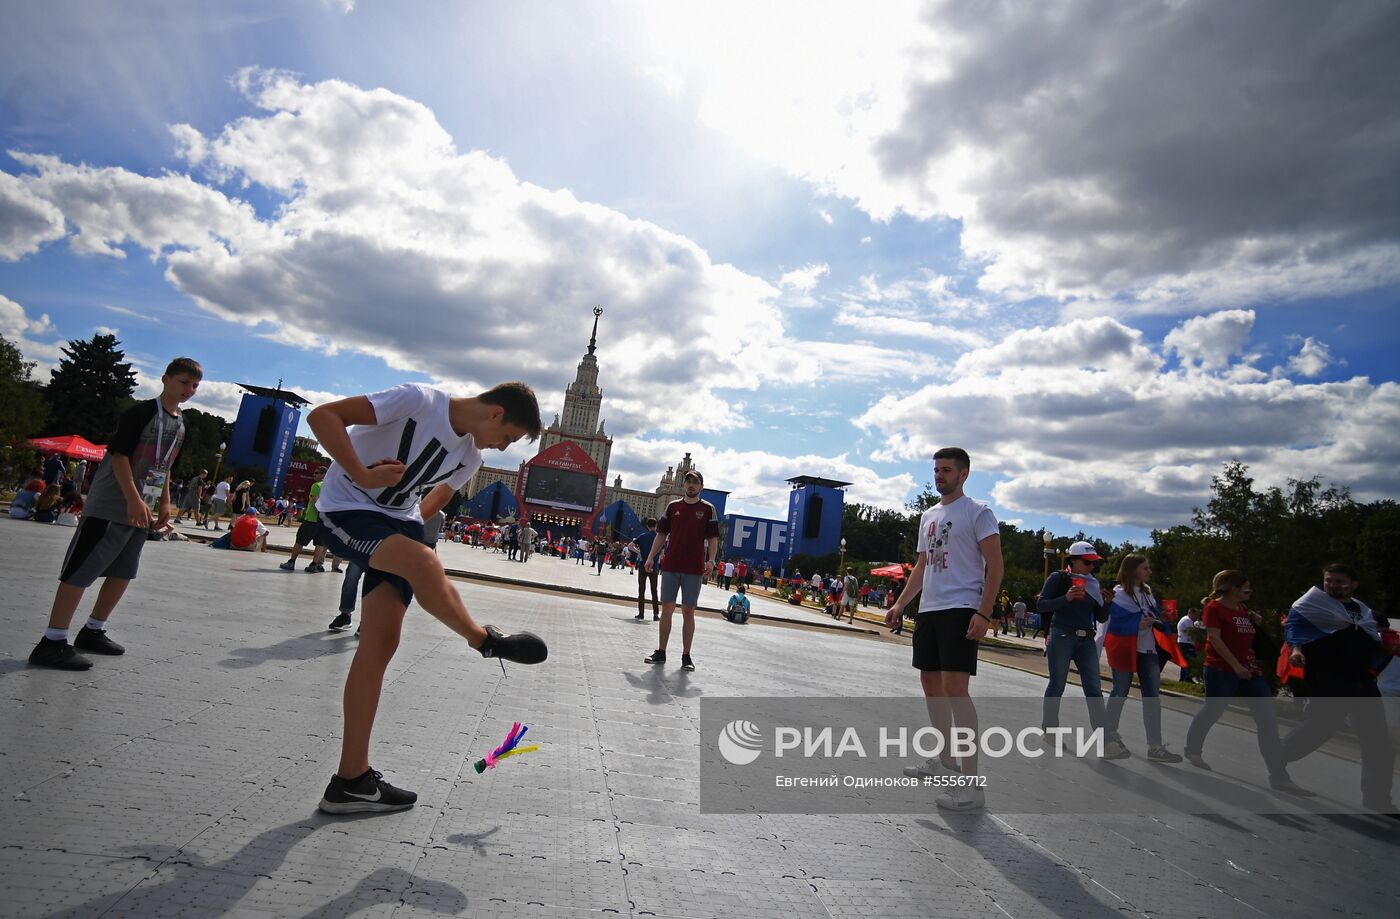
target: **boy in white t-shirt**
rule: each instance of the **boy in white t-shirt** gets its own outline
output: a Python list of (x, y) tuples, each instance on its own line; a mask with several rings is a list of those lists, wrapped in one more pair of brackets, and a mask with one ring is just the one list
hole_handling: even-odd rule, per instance
[(416, 794), (392, 786), (369, 764), (369, 742), (385, 670), (397, 648), (405, 609), (416, 594), (421, 605), (485, 656), (526, 664), (540, 663), (548, 656), (544, 642), (532, 633), (503, 634), (498, 628), (477, 625), (447, 577), (436, 553), (423, 543), (423, 518), (435, 516), (482, 465), (482, 449), (504, 450), (525, 435), (535, 441), (542, 428), (536, 396), (526, 384), (503, 383), (475, 397), (457, 398), (419, 384), (404, 384), (385, 391), (324, 404), (310, 412), (307, 422), (323, 449), (333, 458), (317, 502), (323, 546), (363, 569), (361, 639), (347, 677), (344, 695), (345, 725), (340, 763), (318, 807), (326, 813), (380, 812), (406, 809), (416, 803)]
[[(921, 593), (913, 647), (913, 666), (920, 671), (920, 680), (934, 726), (946, 738), (954, 724), (977, 731), (977, 714), (969, 694), (969, 678), (976, 673), (978, 641), (987, 631), (1003, 573), (998, 522), (989, 507), (966, 496), (962, 489), (970, 473), (970, 458), (962, 448), (948, 447), (934, 453), (934, 484), (942, 500), (922, 514), (918, 539), (919, 558), (907, 578), (905, 588), (885, 616), (888, 628), (901, 623), (905, 606)], [(960, 773), (970, 778), (976, 776), (977, 756), (963, 757), (960, 764), (947, 757), (935, 757), (922, 764), (906, 768), (904, 774), (917, 777)], [(941, 809), (971, 810), (983, 807), (986, 801), (979, 786), (961, 786), (940, 795), (935, 802)]]

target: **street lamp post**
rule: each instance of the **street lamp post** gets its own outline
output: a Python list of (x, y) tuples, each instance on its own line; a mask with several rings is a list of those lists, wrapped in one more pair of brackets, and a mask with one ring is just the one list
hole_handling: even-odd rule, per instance
[(1052, 548), (1052, 543), (1053, 535), (1047, 530), (1042, 530), (1044, 548), (1043, 552), (1044, 560), (1044, 565), (1043, 580), (1048, 580), (1049, 568), (1049, 561), (1054, 556), (1054, 552)]
[[(840, 541), (839, 550), (839, 559), (837, 577), (844, 581), (845, 570), (844, 560), (844, 556), (846, 549), (846, 540), (843, 536)], [(840, 609), (835, 610), (835, 616), (839, 621), (840, 613)], [(852, 624), (854, 617), (854, 611), (853, 609), (851, 618)], [(845, 603), (844, 593), (843, 589), (842, 602)]]
[[(215, 455), (215, 465), (213, 475), (206, 487), (212, 489), (216, 486), (219, 480), (219, 474), (222, 458), (227, 446), (225, 442), (221, 442)], [(208, 519), (208, 515), (206, 512), (203, 524), (207, 526)]]

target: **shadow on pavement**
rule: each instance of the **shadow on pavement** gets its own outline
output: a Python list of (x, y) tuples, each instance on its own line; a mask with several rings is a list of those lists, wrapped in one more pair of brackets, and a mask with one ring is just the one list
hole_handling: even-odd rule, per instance
[(8, 659), (6, 660), (0, 660), (0, 674), (16, 672), (30, 668), (27, 660), (19, 659)]
[[(233, 656), (219, 662), (220, 666), (231, 669), (242, 669), (252, 667), (275, 660), (306, 660), (331, 654), (340, 654), (354, 649), (357, 645), (349, 633), (332, 633), (322, 629), (304, 635), (292, 637), (264, 648), (248, 647), (235, 649), (230, 652)], [(307, 643), (315, 641), (316, 645), (310, 649)]]
[(641, 675), (623, 670), (622, 673), (632, 687), (647, 692), (646, 701), (652, 705), (662, 705), (669, 704), (672, 700), (671, 692), (666, 687), (662, 671), (658, 668), (654, 668)]
[(476, 855), (487, 855), (487, 850), (484, 844), (485, 840), (499, 832), (501, 828), (499, 824), (494, 826), (489, 830), (477, 833), (459, 833), (447, 837), (447, 842), (461, 845), (465, 848), (471, 848)]
[[(988, 814), (945, 814), (946, 825), (922, 817), (914, 822), (928, 830), (945, 835), (978, 851), (988, 865), (999, 873), (1009, 885), (1019, 888), (1026, 896), (1051, 913), (1071, 919), (1120, 919), (1123, 913), (1100, 902), (1091, 886), (1103, 890), (1072, 867), (1061, 863), (1024, 836), (1008, 832)], [(1069, 896), (1057, 889), (1054, 900), (1048, 899), (1040, 881), (1051, 874), (1077, 886), (1078, 896)], [(1007, 843), (1014, 844), (1016, 850), (1011, 855), (1006, 851)]]
[[(173, 907), (207, 915), (222, 915), (238, 911), (242, 900), (263, 880), (272, 880), (291, 851), (320, 828), (356, 819), (376, 819), (376, 814), (328, 819), (317, 815), (261, 832), (224, 861), (209, 862), (186, 850), (158, 865), (154, 879), (148, 878), (113, 903), (109, 893), (49, 914), (49, 919), (73, 919), (95, 915), (118, 906), (121, 913), (140, 916), (168, 914)], [(467, 897), (459, 890), (444, 883), (416, 878), (403, 868), (379, 868), (360, 879), (350, 889), (305, 916), (321, 919), (345, 916), (378, 904), (399, 904), (412, 889), (416, 903), (436, 913), (457, 913), (467, 908)]]

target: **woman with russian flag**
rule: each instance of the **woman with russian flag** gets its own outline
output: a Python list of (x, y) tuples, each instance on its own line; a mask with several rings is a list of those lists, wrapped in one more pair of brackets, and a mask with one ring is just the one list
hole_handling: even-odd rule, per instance
[(1169, 751), (1162, 741), (1159, 689), (1162, 665), (1159, 655), (1165, 655), (1182, 666), (1187, 665), (1173, 633), (1161, 620), (1158, 604), (1148, 583), (1152, 572), (1149, 560), (1141, 554), (1131, 553), (1123, 556), (1117, 576), (1118, 588), (1113, 595), (1104, 647), (1113, 675), (1113, 684), (1107, 706), (1107, 731), (1110, 739), (1118, 741), (1117, 751), (1128, 754), (1117, 731), (1135, 671), (1139, 678), (1144, 724), (1148, 745), (1147, 760), (1160, 763), (1178, 763), (1183, 757)]

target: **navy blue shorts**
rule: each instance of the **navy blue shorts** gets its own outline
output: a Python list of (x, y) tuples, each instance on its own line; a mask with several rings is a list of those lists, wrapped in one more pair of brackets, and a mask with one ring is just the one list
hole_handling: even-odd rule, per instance
[(320, 514), (320, 541), (334, 556), (359, 566), (364, 572), (361, 596), (365, 597), (383, 582), (395, 587), (406, 608), (413, 599), (413, 590), (403, 577), (374, 569), (369, 559), (384, 541), (394, 535), (403, 535), (419, 543), (423, 542), (424, 528), (421, 522), (403, 520), (372, 511), (351, 511), (325, 512)]

